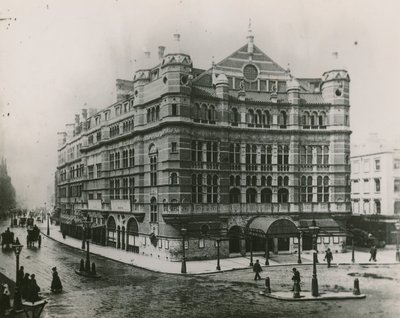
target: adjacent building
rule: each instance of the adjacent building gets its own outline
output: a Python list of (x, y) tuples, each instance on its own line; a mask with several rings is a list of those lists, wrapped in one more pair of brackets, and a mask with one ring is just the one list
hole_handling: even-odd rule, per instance
[(376, 135), (371, 135), (366, 144), (355, 145), (352, 150), (351, 165), (351, 196), (353, 217), (352, 222), (355, 226), (363, 229), (388, 242), (395, 242), (392, 231), (394, 231), (394, 225), (400, 214), (400, 149), (392, 146), (388, 143), (378, 139)]
[(320, 78), (296, 78), (276, 63), (254, 44), (254, 38), (250, 29), (246, 44), (207, 70), (196, 68), (190, 56), (179, 48), (179, 35), (175, 35), (175, 49), (159, 47), (158, 62), (138, 69), (131, 80), (117, 80), (117, 102), (101, 110), (83, 110), (59, 137), (58, 164), (56, 175), (56, 207), (61, 214), (61, 227), (66, 235), (82, 236), (82, 216), (92, 221), (92, 236), (94, 241), (116, 248), (172, 261), (181, 259), (184, 245), (187, 259), (215, 258), (219, 249), (222, 258), (254, 251), (293, 252), (312, 249), (309, 227), (315, 221), (319, 229), (318, 248), (338, 250), (345, 239), (344, 225), (351, 213), (350, 192), (349, 74), (344, 69), (327, 70)]

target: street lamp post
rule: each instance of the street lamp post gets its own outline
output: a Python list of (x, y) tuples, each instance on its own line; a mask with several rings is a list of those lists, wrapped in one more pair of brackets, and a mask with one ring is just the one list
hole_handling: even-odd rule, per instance
[(398, 221), (395, 223), (396, 233), (396, 261), (400, 262), (400, 255), (399, 246), (400, 230), (400, 221)]
[(47, 213), (47, 234), (49, 237), (50, 233), (50, 213)]
[(86, 251), (87, 249), (86, 257), (85, 268), (85, 272), (90, 273), (90, 252), (89, 243), (91, 224), (90, 218), (91, 217), (87, 216), (87, 219), (82, 221), (83, 225), (83, 235), (84, 239), (82, 244), (83, 250), (85, 247), (85, 239), (86, 241)]
[(302, 234), (303, 233), (299, 232), (298, 239), (298, 258), (297, 263), (300, 264), (302, 263), (301, 256), (301, 242)]
[(19, 267), (19, 256), (22, 250), (23, 246), (24, 245), (18, 244), (19, 240), (17, 238), (16, 240), (17, 244), (13, 244), (13, 248), (16, 256), (16, 287), (14, 295), (14, 308), (16, 309), (20, 307), (21, 303), (21, 296), (19, 292), (19, 284), (20, 284), (18, 275)]
[(220, 263), (220, 244), (221, 240), (219, 239), (216, 240), (217, 246), (217, 264), (216, 268), (217, 270), (221, 270)]
[(319, 228), (316, 224), (315, 220), (312, 221), (312, 226), (309, 227), (309, 230), (312, 235), (313, 241), (313, 245), (314, 249), (313, 254), (313, 264), (312, 285), (312, 296), (316, 297), (319, 296), (318, 287), (317, 272), (316, 268), (317, 260), (317, 237), (319, 232)]
[(13, 222), (14, 218), (14, 212), (10, 212), (11, 220), (11, 225), (10, 223), (11, 228), (12, 228), (14, 224), (13, 225), (14, 221)]
[(253, 266), (254, 265), (253, 262), (253, 240), (251, 235), (250, 237), (250, 262), (249, 266)]
[(182, 256), (181, 273), (185, 274), (186, 272), (187, 274), (186, 265), (185, 248), (185, 235), (187, 231), (186, 227), (181, 229), (182, 239)]

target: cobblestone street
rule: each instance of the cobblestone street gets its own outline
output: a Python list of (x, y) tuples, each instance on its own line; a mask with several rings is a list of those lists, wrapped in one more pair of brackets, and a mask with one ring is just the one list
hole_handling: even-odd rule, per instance
[[(259, 292), (263, 290), (264, 281), (254, 282), (252, 269), (248, 269), (196, 276), (186, 276), (155, 273), (95, 256), (91, 256), (102, 276), (100, 280), (92, 281), (74, 274), (74, 269), (78, 267), (79, 259), (85, 256), (83, 252), (63, 245), (44, 237), (41, 249), (24, 247), (21, 256), (21, 263), (29, 273), (35, 273), (43, 294), (49, 301), (44, 313), (44, 317), (130, 317), (134, 316), (147, 317), (257, 317), (269, 315), (276, 317), (292, 317), (296, 316), (311, 317), (335, 317), (339, 316), (352, 317), (356, 311), (358, 316), (370, 314), (374, 317), (395, 317), (400, 310), (397, 300), (400, 295), (398, 288), (400, 278), (397, 265), (371, 265), (367, 266), (347, 265), (328, 269), (323, 265), (318, 266), (318, 274), (320, 291), (351, 290), (354, 278), (359, 277), (361, 291), (367, 294), (367, 299), (355, 301), (324, 301), (295, 303), (278, 301), (261, 296)], [(286, 266), (265, 268), (262, 274), (263, 279), (268, 275), (271, 279), (271, 289), (276, 290), (286, 290), (291, 288), (291, 266)], [(15, 278), (15, 257), (12, 252), (2, 252), (0, 271), (11, 278)], [(52, 265), (57, 267), (64, 285), (64, 293), (57, 295), (49, 293)], [(312, 269), (310, 265), (298, 265), (301, 274), (303, 291), (309, 289)], [(26, 228), (13, 228), (16, 235), (22, 238), (25, 234)]]

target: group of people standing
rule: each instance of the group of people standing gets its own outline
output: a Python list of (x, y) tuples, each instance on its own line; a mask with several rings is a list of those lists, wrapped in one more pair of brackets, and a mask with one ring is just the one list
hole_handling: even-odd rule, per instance
[(34, 302), (40, 300), (39, 294), (40, 290), (40, 288), (37, 283), (35, 276), (35, 274), (24, 273), (24, 268), (25, 267), (21, 266), (18, 272), (17, 277), (17, 286), (19, 290), (21, 297), (27, 301)]

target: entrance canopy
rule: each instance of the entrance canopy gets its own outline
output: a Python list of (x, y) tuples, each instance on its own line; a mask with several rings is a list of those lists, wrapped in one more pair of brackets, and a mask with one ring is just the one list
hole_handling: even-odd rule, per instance
[(248, 233), (253, 236), (264, 237), (268, 236), (275, 237), (284, 237), (297, 236), (299, 235), (299, 231), (295, 223), (291, 219), (287, 218), (265, 217), (257, 217), (251, 221), (248, 226)]

